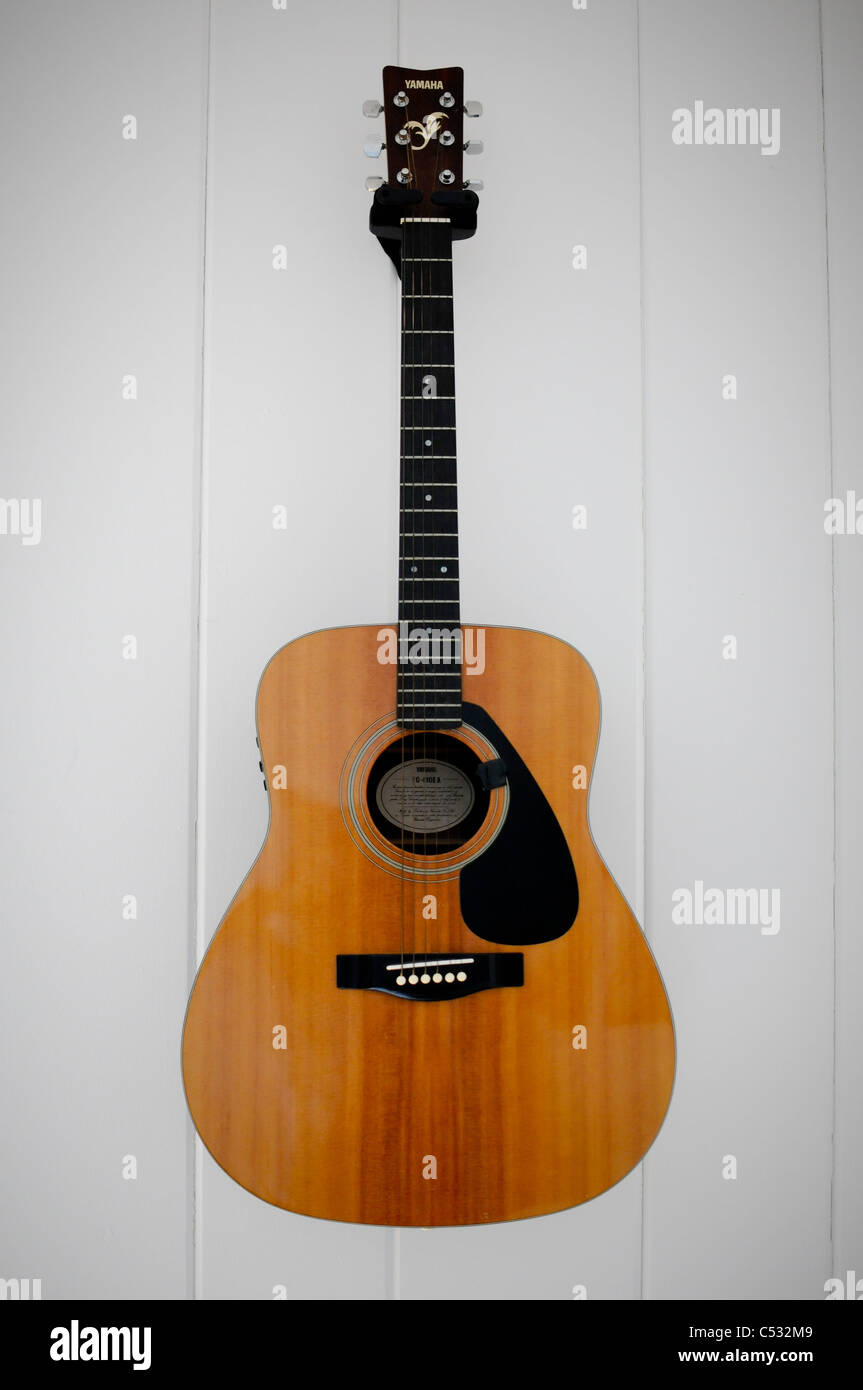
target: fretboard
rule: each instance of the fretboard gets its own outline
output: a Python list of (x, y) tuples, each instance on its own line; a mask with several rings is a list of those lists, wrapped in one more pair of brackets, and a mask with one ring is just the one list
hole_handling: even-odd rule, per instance
[(399, 598), (398, 724), (406, 727), (451, 728), (461, 723), (461, 640), (459, 594), (454, 362), (454, 335), (451, 226), (447, 219), (404, 221), (402, 249), (402, 338)]

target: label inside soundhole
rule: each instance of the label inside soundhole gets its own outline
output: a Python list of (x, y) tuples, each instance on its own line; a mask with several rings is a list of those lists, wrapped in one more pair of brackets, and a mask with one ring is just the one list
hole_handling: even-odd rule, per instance
[(417, 759), (398, 764), (383, 777), (376, 791), (377, 805), (387, 820), (401, 829), (421, 833), (433, 833), (447, 830), (459, 824), (474, 806), (475, 792), (470, 780), (461, 770), (446, 762), (422, 759)]

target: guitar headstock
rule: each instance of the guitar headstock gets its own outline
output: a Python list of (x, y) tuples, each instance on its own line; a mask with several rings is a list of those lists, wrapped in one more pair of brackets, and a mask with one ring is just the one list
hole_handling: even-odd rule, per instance
[[(463, 154), (482, 152), (482, 142), (466, 140), (464, 130), (465, 118), (480, 115), (482, 108), (479, 102), (464, 103), (463, 70), (457, 67), (423, 71), (388, 65), (383, 70), (383, 105), (372, 100), (364, 104), (364, 115), (375, 117), (383, 112), (385, 120), (385, 139), (375, 138), (366, 141), (365, 152), (373, 158), (386, 149), (388, 185), (419, 193), (421, 198), (412, 205), (412, 216), (432, 217), (441, 215), (441, 206), (432, 201), (432, 195), (469, 188), (477, 192), (482, 186), (478, 181), (464, 181)], [(384, 180), (371, 178), (366, 181), (370, 191), (380, 187)]]

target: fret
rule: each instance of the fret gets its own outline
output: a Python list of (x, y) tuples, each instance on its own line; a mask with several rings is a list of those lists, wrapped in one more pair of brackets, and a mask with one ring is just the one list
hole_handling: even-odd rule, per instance
[[(423, 515), (442, 512), (456, 512), (458, 507), (438, 506), (427, 505), (423, 506), (411, 505), (411, 499), (403, 496), (402, 500), (405, 505), (400, 509), (407, 514), (415, 513), (417, 518)], [(437, 531), (431, 532), (427, 530), (419, 533), (426, 540), (432, 535), (438, 535)], [(434, 502), (456, 502), (456, 498), (434, 498)], [(401, 553), (406, 553), (404, 546)]]
[(399, 678), (403, 681), (421, 677), (430, 684), (425, 688), (432, 693), (451, 693), (460, 683), (461, 663), (456, 661), (435, 664), (425, 663), (421, 665), (403, 662), (398, 667)]
[(431, 726), (435, 728), (458, 728), (463, 721), (460, 715), (450, 716), (440, 716), (431, 721), (429, 719), (411, 715), (407, 712), (398, 720), (404, 728), (417, 730), (426, 729)]
[(427, 499), (424, 495), (422, 500), (436, 501), (441, 499), (435, 497), (434, 489), (442, 487), (449, 487), (454, 489), (452, 501), (457, 500), (457, 483), (451, 460), (439, 468), (415, 470), (409, 466), (404, 469), (400, 486), (420, 489), (427, 488), (432, 490), (430, 495)]
[[(440, 433), (448, 430), (452, 432), (455, 428), (454, 413), (454, 404), (450, 402), (442, 402), (439, 408), (429, 410), (425, 401), (422, 406), (403, 409), (401, 413), (401, 433), (419, 436), (426, 430), (431, 431), (436, 430)], [(418, 438), (402, 441), (412, 447), (418, 447), (422, 441)], [(455, 448), (455, 442), (453, 438), (450, 447)]]
[[(413, 474), (409, 477), (402, 477), (401, 488), (415, 489), (421, 491), (426, 488), (432, 489), (446, 487), (453, 489), (452, 501), (456, 500), (457, 483), (453, 478), (432, 480), (421, 475), (424, 470), (420, 470), (420, 476)], [(440, 500), (432, 495), (428, 497), (423, 496), (422, 500)]]
[[(412, 418), (407, 419), (403, 417), (401, 425), (402, 443), (405, 450), (420, 448), (424, 450), (432, 446), (424, 440), (423, 435), (435, 433), (445, 436), (448, 431), (453, 436), (454, 428), (451, 407), (436, 412), (436, 417), (442, 422), (435, 424), (427, 417), (429, 413), (424, 410), (420, 412), (409, 412)], [(447, 442), (445, 437), (432, 442), (446, 449), (455, 450), (455, 441), (454, 437)]]

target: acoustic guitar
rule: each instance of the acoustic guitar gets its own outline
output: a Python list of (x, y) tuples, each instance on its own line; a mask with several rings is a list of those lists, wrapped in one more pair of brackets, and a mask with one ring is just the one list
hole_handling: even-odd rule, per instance
[(234, 1180), (267, 1202), (297, 1213), (339, 1221), (429, 1227), (529, 1218), (571, 1207), (608, 1190), (640, 1161), (659, 1130), (670, 1099), (675, 1061), (673, 1025), (664, 986), (641, 929), (596, 850), (588, 822), (588, 778), (598, 739), (600, 704), (596, 680), (584, 657), (566, 642), (533, 630), (462, 624), (459, 604), (452, 245), (475, 228), (478, 198), (462, 177), (466, 113), (461, 69), (415, 71), (386, 67), (383, 104), (366, 102), (366, 115), (385, 113), (388, 178), (374, 193), (370, 223), (401, 272), (400, 540), (397, 621), (313, 632), (284, 645), (267, 664), (257, 691), (257, 729), (271, 812), (265, 843), (209, 945), (190, 996), (183, 1038), (183, 1079), (194, 1124), (211, 1155)]

